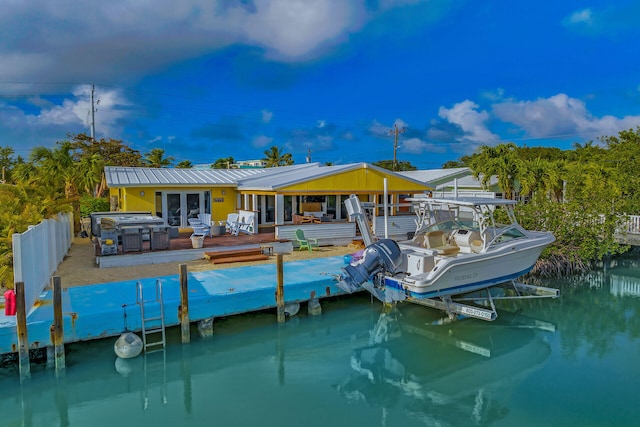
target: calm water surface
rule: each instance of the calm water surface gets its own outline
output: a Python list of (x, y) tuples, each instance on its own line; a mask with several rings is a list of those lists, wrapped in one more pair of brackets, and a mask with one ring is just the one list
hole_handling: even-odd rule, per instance
[(20, 386), (16, 366), (0, 371), (0, 426), (253, 426), (456, 426), (479, 425), (502, 426), (637, 426), (640, 422), (639, 390), (640, 378), (640, 263), (626, 259), (583, 280), (543, 283), (561, 289), (561, 299), (502, 304), (498, 320), (492, 323), (470, 319), (436, 327), (439, 312), (405, 303), (387, 314), (367, 294), (324, 303), (322, 316), (307, 316), (304, 305), (299, 314), (282, 326), (276, 325), (274, 312), (216, 320), (212, 338), (200, 338), (194, 326), (191, 345), (179, 345), (179, 331), (171, 330), (167, 352), (126, 360), (117, 359), (113, 352), (114, 339), (67, 346), (67, 372), (58, 378), (42, 365), (32, 366), (32, 378)]

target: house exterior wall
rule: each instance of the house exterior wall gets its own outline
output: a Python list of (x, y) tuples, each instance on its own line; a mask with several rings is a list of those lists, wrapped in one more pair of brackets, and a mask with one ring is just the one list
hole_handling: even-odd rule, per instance
[(161, 211), (162, 206), (156, 206), (156, 192), (172, 193), (209, 191), (211, 196), (211, 206), (212, 220), (217, 221), (225, 221), (229, 213), (236, 212), (238, 208), (237, 203), (237, 189), (230, 187), (166, 187), (156, 187), (149, 186), (145, 187), (109, 188), (110, 196), (117, 197), (118, 201), (118, 209), (121, 211), (148, 211), (154, 214)]
[[(272, 189), (247, 189), (240, 191), (234, 186), (216, 187), (197, 185), (190, 186), (186, 184), (154, 186), (147, 183), (143, 185), (130, 184), (109, 189), (112, 200), (117, 199), (118, 211), (149, 211), (156, 214), (162, 210), (156, 201), (156, 193), (183, 193), (209, 191), (211, 196), (212, 221), (225, 221), (228, 214), (236, 212), (241, 209), (260, 211), (260, 224), (271, 224), (282, 225), (291, 221), (291, 214), (303, 210), (302, 201), (294, 196), (328, 196), (343, 197), (357, 193), (362, 201), (374, 201), (381, 198), (386, 178), (388, 193), (393, 196), (391, 200), (397, 200), (399, 195), (419, 193), (433, 189), (426, 184), (383, 170), (365, 165), (365, 166), (305, 179), (297, 184), (292, 177), (292, 184)], [(335, 210), (334, 220), (347, 220), (340, 205), (331, 207)], [(167, 216), (167, 221), (174, 225), (175, 214), (164, 212), (163, 217)], [(288, 197), (287, 208), (291, 211), (285, 220), (285, 197)], [(325, 205), (323, 210), (329, 210)]]

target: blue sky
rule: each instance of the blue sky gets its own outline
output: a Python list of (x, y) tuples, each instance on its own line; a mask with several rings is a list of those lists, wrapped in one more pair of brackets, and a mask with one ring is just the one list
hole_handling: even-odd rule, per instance
[(0, 146), (12, 146), (17, 154), (26, 157), (35, 145), (51, 146), (71, 133), (90, 132), (90, 90), (95, 84), (95, 137), (120, 139), (143, 154), (158, 147), (177, 160), (208, 163), (229, 155), (238, 160), (259, 159), (272, 145), (292, 154), (296, 163), (303, 163), (310, 150), (312, 161), (338, 164), (393, 159), (393, 126), (403, 128), (396, 157), (423, 169), (439, 168), (445, 162), (472, 153), (477, 147), (511, 141), (526, 146), (555, 146), (563, 149), (640, 125), (640, 2), (628, 0), (608, 1), (540, 0), (536, 1), (356, 0), (144, 0), (93, 2), (32, 0), (24, 1), (0, 0)]

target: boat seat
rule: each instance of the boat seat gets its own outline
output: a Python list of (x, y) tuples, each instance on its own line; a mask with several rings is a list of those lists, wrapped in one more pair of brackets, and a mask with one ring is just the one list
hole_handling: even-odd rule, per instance
[(471, 251), (474, 253), (478, 253), (482, 251), (483, 247), (483, 242), (480, 240), (473, 240), (470, 245)]
[(455, 255), (461, 250), (457, 245), (448, 243), (446, 236), (444, 232), (440, 230), (434, 230), (436, 231), (431, 231), (425, 234), (424, 241), (424, 247), (432, 250), (435, 254), (442, 255)]
[(455, 255), (460, 251), (460, 247), (449, 245), (437, 247), (432, 248), (428, 248), (430, 249), (434, 252), (439, 255)]

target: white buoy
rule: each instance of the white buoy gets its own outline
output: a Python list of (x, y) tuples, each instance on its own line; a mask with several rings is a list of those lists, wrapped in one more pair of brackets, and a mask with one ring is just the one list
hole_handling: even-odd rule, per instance
[(135, 334), (130, 332), (126, 332), (121, 335), (116, 341), (114, 345), (114, 350), (117, 356), (123, 359), (133, 358), (139, 355), (142, 351), (143, 343), (140, 337)]
[(288, 317), (292, 317), (296, 315), (299, 311), (300, 307), (300, 303), (287, 303), (289, 304), (285, 304), (284, 308), (285, 316)]

